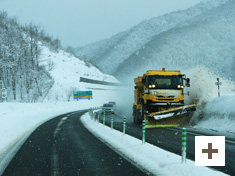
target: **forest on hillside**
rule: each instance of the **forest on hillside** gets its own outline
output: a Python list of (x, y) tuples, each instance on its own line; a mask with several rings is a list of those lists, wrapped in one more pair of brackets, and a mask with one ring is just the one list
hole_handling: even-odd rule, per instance
[(25, 102), (34, 102), (38, 101), (45, 96), (53, 84), (53, 79), (50, 75), (48, 71), (48, 65), (53, 63), (41, 64), (41, 56), (42, 46), (48, 47), (51, 51), (56, 52), (61, 48), (60, 40), (54, 39), (38, 26), (34, 25), (35, 24), (20, 25), (16, 18), (9, 18), (6, 12), (2, 11), (0, 14), (0, 84), (1, 88), (6, 88), (8, 93), (8, 99)]

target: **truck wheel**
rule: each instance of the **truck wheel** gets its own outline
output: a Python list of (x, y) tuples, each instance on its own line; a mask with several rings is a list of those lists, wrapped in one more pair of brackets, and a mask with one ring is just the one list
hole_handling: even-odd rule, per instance
[(137, 124), (137, 110), (135, 105), (133, 108), (133, 120), (134, 124)]
[(142, 114), (140, 110), (137, 110), (137, 124), (142, 124), (142, 119), (143, 121), (142, 117)]

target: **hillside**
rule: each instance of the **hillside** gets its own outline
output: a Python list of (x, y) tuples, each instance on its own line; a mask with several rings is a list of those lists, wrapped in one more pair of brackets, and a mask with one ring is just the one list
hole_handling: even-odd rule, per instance
[[(229, 1), (218, 8), (212, 9), (195, 18), (190, 25), (181, 27), (174, 28), (153, 37), (152, 40), (145, 44), (143, 48), (130, 55), (124, 62), (119, 65), (115, 74), (119, 76), (132, 73), (135, 74), (138, 69), (138, 73), (142, 73), (147, 69), (151, 69), (165, 67), (169, 69), (189, 69), (198, 65), (202, 65), (207, 67), (217, 74), (224, 77), (235, 80), (234, 77), (235, 74), (234, 69), (235, 63), (234, 58), (235, 54), (234, 50), (235, 46), (235, 35), (233, 31), (235, 30), (235, 1)], [(127, 67), (131, 65), (131, 68)], [(143, 63), (145, 64), (138, 64)]]
[(118, 82), (114, 77), (109, 75), (103, 74), (100, 70), (88, 63), (77, 58), (71, 54), (61, 50), (57, 53), (51, 52), (48, 48), (44, 47), (42, 53), (42, 64), (48, 65), (47, 66), (50, 74), (54, 81), (54, 84), (46, 96), (45, 94), (44, 102), (64, 101), (68, 101), (72, 100), (73, 91), (79, 91), (90, 90), (94, 88), (98, 88), (103, 87), (103, 89), (108, 88), (110, 89), (110, 86), (105, 86), (80, 82), (80, 77), (109, 82)]
[[(109, 82), (113, 82), (117, 81), (113, 77), (102, 73), (90, 63), (81, 60), (70, 53), (63, 50), (59, 40), (48, 36), (40, 27), (33, 24), (22, 25), (14, 18), (9, 18), (6, 12), (0, 12), (0, 86), (0, 90), (5, 87), (7, 90), (7, 101), (26, 102), (59, 101), (68, 101), (71, 96), (73, 90), (83, 90), (85, 84), (80, 82), (80, 77), (83, 77), (98, 80)], [(0, 95), (0, 101), (2, 100), (1, 93)]]
[[(108, 73), (115, 73), (116, 70), (118, 70), (117, 75), (122, 72), (122, 66), (119, 66), (126, 60), (131, 60), (133, 53), (138, 53), (143, 50), (144, 51), (149, 42), (169, 31), (176, 31), (180, 28), (194, 26), (196, 21), (200, 22), (201, 19), (203, 21), (208, 11), (218, 8), (228, 0), (212, 0), (208, 2), (203, 2), (193, 7), (183, 11), (179, 11), (168, 14), (148, 20), (146, 20), (128, 30), (118, 34), (111, 38), (89, 45), (79, 48), (75, 50), (76, 55), (92, 60), (103, 72)], [(157, 41), (158, 45), (162, 45), (161, 41)], [(128, 67), (134, 68), (134, 65), (128, 65)], [(148, 63), (148, 54), (145, 59)], [(151, 51), (152, 53), (155, 48), (153, 47)], [(146, 55), (149, 51), (146, 50)], [(135, 60), (131, 61), (137, 63)], [(126, 63), (131, 63), (130, 61)]]

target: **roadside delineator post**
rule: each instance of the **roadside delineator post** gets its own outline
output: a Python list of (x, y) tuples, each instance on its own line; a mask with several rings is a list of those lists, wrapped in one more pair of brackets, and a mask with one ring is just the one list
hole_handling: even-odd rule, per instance
[(91, 108), (91, 115), (90, 116), (92, 120), (93, 118), (93, 110)]
[(97, 113), (95, 112), (94, 111), (94, 116), (93, 120), (96, 121), (96, 117)]
[(105, 126), (105, 111), (103, 111), (103, 126)]
[(125, 136), (126, 130), (126, 117), (124, 115), (123, 120), (123, 133)]
[(99, 119), (100, 114), (98, 112), (98, 116), (97, 119), (98, 117), (97, 122), (98, 124), (100, 121), (100, 117)]
[(92, 112), (92, 120), (94, 120), (94, 116), (95, 112)]
[(185, 165), (186, 161), (186, 156), (187, 142), (187, 129), (186, 128), (182, 128), (182, 163), (184, 163)]
[(145, 120), (143, 120), (142, 125), (142, 144), (145, 144), (145, 136), (146, 128), (146, 124)]
[(111, 126), (110, 126), (112, 130), (113, 128), (113, 113), (111, 116)]

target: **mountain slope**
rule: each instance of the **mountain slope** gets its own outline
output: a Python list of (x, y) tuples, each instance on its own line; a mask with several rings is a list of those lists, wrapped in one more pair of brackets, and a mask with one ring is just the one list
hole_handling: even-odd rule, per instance
[(81, 57), (85, 57), (93, 61), (103, 72), (108, 73), (114, 73), (119, 65), (126, 60), (129, 56), (135, 52), (144, 48), (146, 43), (152, 40), (153, 37), (167, 31), (177, 28), (185, 26), (191, 25), (194, 18), (204, 13), (210, 9), (216, 8), (228, 0), (212, 0), (212, 1), (200, 3), (194, 7), (187, 9), (189, 10), (175, 12), (159, 17), (144, 21), (130, 29), (124, 32), (120, 33), (109, 39), (79, 48), (75, 50), (76, 55)]
[[(227, 3), (217, 8), (210, 10), (194, 19), (192, 23), (188, 26), (175, 28), (154, 36), (151, 41), (145, 44), (143, 49), (138, 50), (130, 56), (123, 63), (119, 65), (117, 75), (121, 76), (131, 72), (136, 75), (136, 70), (139, 70), (139, 73), (143, 73), (147, 69), (154, 69), (163, 67), (167, 67), (169, 69), (184, 69), (194, 67), (197, 65), (203, 65), (208, 67), (215, 72), (227, 77), (232, 77), (235, 73), (233, 68), (235, 63), (234, 64), (235, 51), (234, 53), (235, 45), (235, 1), (228, 1)], [(131, 68), (127, 66), (131, 64)]]
[(97, 85), (80, 82), (80, 77), (83, 77), (91, 79), (109, 82), (119, 82), (112, 76), (104, 74), (98, 69), (92, 65), (83, 61), (68, 53), (62, 50), (57, 53), (51, 52), (48, 48), (44, 47), (42, 51), (42, 55), (43, 61), (48, 70), (54, 81), (54, 83), (49, 93), (45, 96), (44, 101), (68, 101), (72, 99), (72, 95), (73, 91), (82, 91), (87, 90), (87, 87), (100, 87)]

